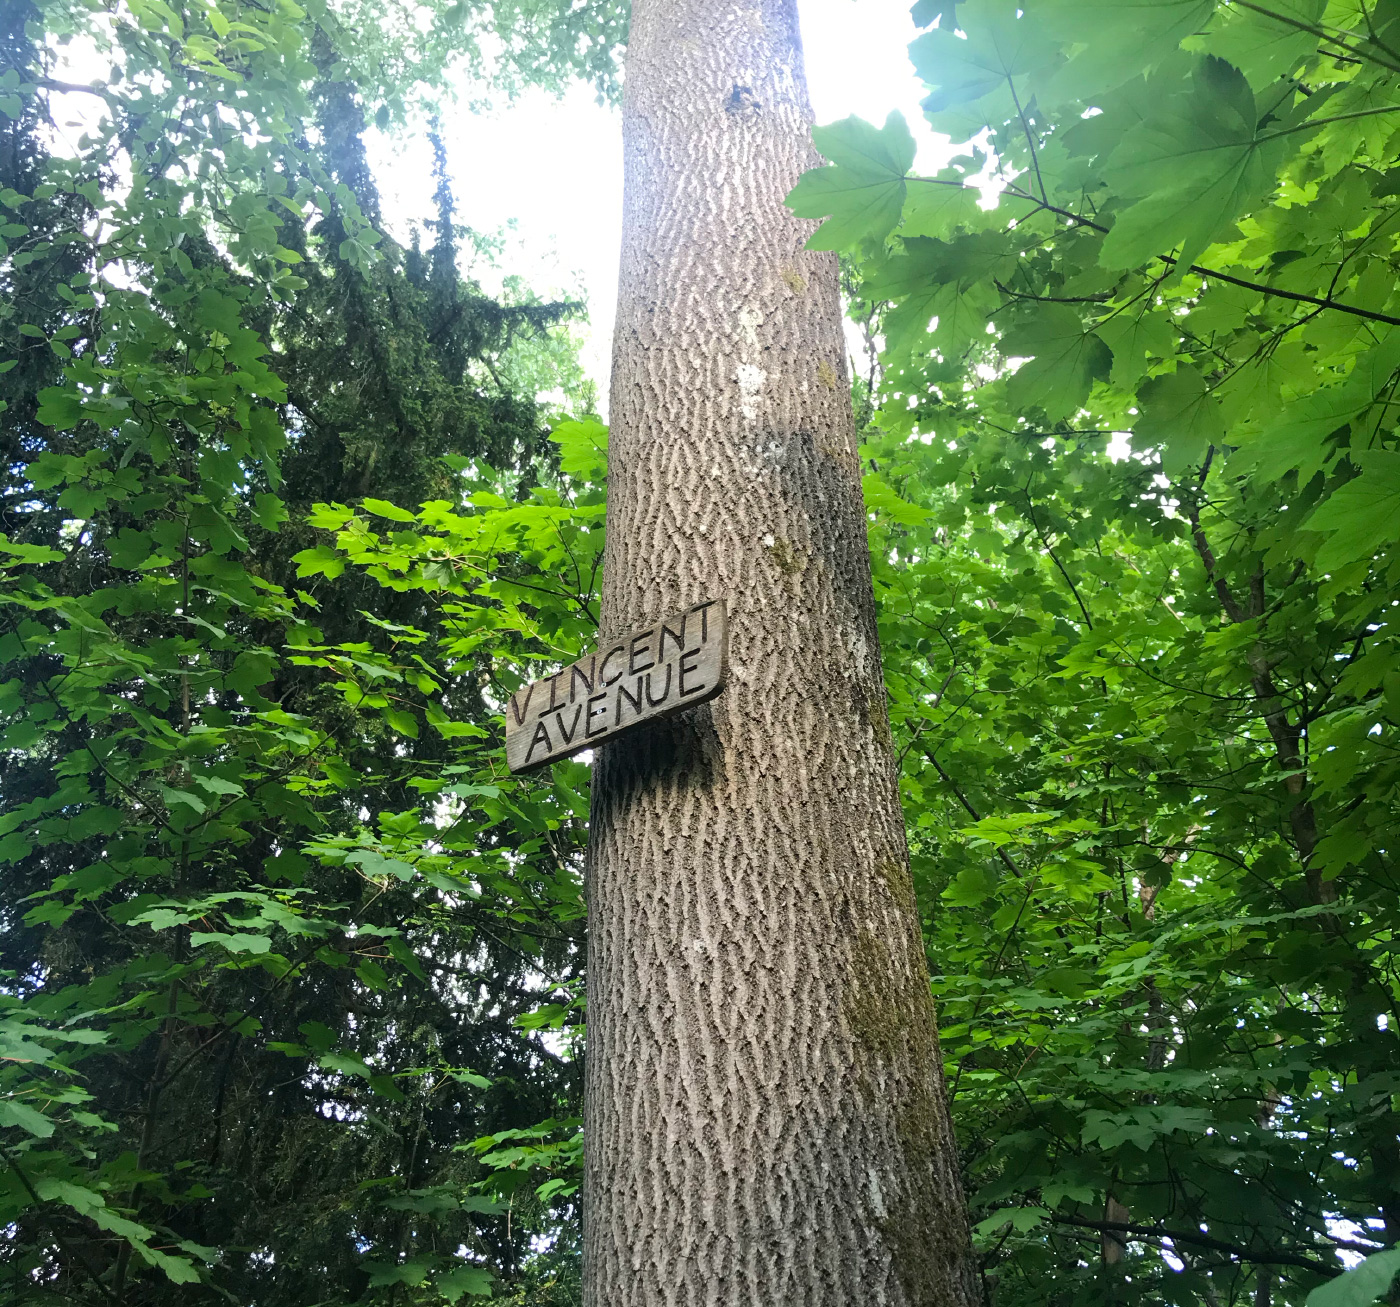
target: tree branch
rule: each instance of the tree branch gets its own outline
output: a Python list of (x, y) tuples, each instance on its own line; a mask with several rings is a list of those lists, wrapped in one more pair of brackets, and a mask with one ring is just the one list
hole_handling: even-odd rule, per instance
[[(1344, 50), (1355, 58), (1368, 61), (1396, 72), (1400, 72), (1400, 63), (1377, 57), (1339, 37), (1329, 33), (1322, 27), (1270, 9), (1251, 0), (1234, 0), (1238, 7), (1257, 13), (1283, 25), (1290, 26), (1315, 36), (1320, 40)], [(1385, 49), (1378, 40), (1372, 43)]]
[[(1267, 297), (1281, 298), (1293, 302), (1304, 303), (1349, 314), (1366, 320), (1400, 326), (1400, 317), (1382, 313), (1347, 304), (1328, 297), (1320, 297), (1273, 287), (1193, 263), (1187, 266), (1188, 271), (1257, 292)], [(1007, 186), (1007, 193), (1051, 213), (1105, 234), (1111, 229), (1080, 214), (1048, 203), (1032, 193), (1015, 186)], [(963, 182), (928, 178), (907, 178), (912, 182), (963, 187)], [(1180, 261), (1170, 255), (1156, 255), (1158, 260), (1176, 267)]]
[(1053, 1222), (1102, 1232), (1111, 1231), (1157, 1240), (1170, 1240), (1174, 1244), (1186, 1243), (1224, 1253), (1240, 1260), (1259, 1265), (1282, 1265), (1299, 1267), (1330, 1277), (1341, 1275), (1343, 1268), (1314, 1259), (1275, 1251), (1255, 1251), (1209, 1237), (1198, 1232), (1169, 1229), (1127, 1222), (1098, 1221), (1057, 1215), (1051, 1218)]
[(1093, 630), (1093, 622), (1088, 609), (1074, 582), (1049, 543), (1036, 518), (1029, 493), (1026, 493), (1026, 512), (1045, 550), (1069, 588), (1089, 630)]

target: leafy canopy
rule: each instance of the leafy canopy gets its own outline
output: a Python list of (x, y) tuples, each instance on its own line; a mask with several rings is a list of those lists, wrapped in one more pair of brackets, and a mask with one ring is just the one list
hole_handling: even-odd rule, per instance
[[(892, 705), (954, 1108), (988, 1278), (1000, 1303), (1145, 1302), (1368, 1303), (1387, 1291), (1400, 1238), (1396, 827), (1400, 716), (1400, 452), (1393, 392), (1400, 379), (1396, 156), (1400, 132), (1400, 9), (1345, 1), (967, 0), (916, 6), (911, 54), (931, 127), (967, 144), (937, 176), (914, 176), (906, 124), (835, 123), (815, 135), (830, 164), (803, 177), (788, 203), (819, 226), (811, 247), (840, 249), (874, 365), (867, 453), (882, 489), (872, 538)], [(1366, 1263), (1340, 1279), (1339, 1248)]]

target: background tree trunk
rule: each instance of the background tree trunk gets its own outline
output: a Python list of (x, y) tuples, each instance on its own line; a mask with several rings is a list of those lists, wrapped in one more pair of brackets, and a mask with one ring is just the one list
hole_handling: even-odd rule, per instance
[(888, 731), (834, 256), (802, 250), (811, 228), (782, 204), (803, 170), (815, 164), (794, 2), (784, 0), (636, 0), (626, 75), (624, 236), (614, 358), (604, 636), (639, 627), (705, 598), (730, 599), (730, 687), (712, 704), (604, 747), (596, 768), (589, 884), (589, 1033), (586, 1098), (585, 1303), (597, 1307), (967, 1304), (975, 1300), (967, 1231)]

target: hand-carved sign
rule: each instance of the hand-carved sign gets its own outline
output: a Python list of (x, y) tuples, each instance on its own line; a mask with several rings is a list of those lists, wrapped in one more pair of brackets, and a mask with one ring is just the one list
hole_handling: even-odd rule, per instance
[(525, 772), (593, 746), (630, 728), (708, 701), (723, 688), (727, 667), (727, 631), (724, 599), (702, 602), (647, 629), (608, 643), (552, 676), (526, 686), (511, 696), (506, 709), (506, 753), (511, 772)]

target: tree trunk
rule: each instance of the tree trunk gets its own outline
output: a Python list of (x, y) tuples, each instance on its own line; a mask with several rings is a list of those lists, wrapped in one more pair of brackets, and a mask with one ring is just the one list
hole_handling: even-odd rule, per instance
[(834, 256), (802, 250), (811, 228), (782, 205), (803, 170), (815, 165), (794, 0), (635, 0), (624, 104), (624, 231), (614, 359), (603, 637), (616, 636), (703, 600), (725, 596), (730, 606), (730, 686), (712, 703), (603, 747), (595, 770), (589, 883), (589, 1034), (586, 1077), (585, 1304), (590, 1307), (966, 1306), (977, 1296), (900, 806), (882, 678)]

